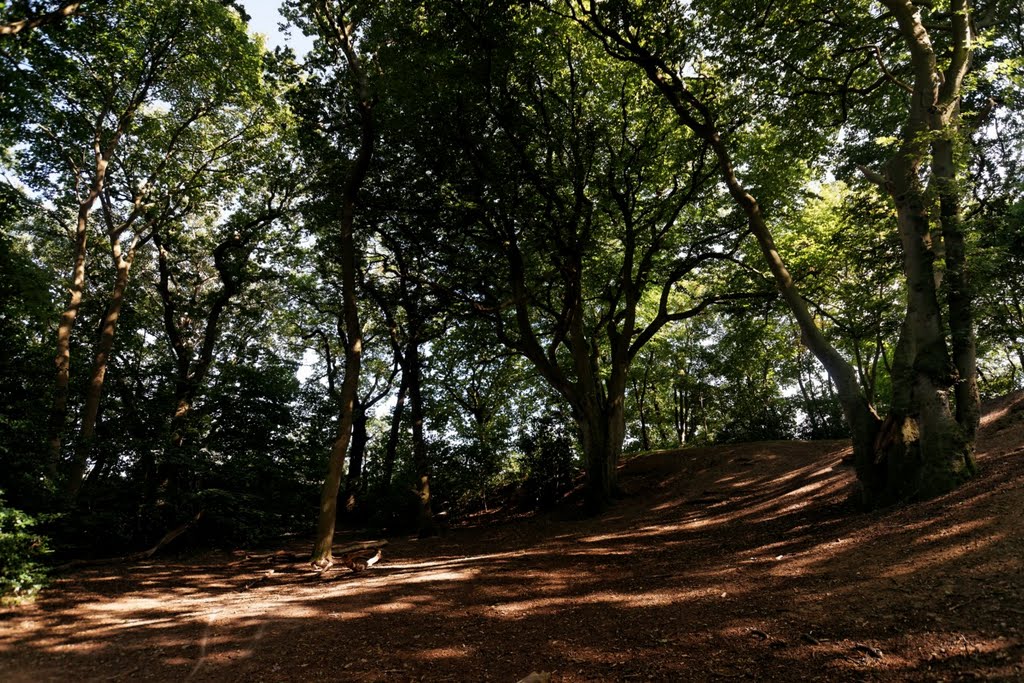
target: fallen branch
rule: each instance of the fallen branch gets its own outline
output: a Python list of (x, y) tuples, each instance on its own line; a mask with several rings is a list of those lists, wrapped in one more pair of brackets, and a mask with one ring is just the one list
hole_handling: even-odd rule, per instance
[(158, 543), (148, 550), (140, 552), (127, 556), (127, 560), (149, 559), (162, 548), (186, 532), (202, 518), (203, 511), (201, 510), (189, 521), (170, 531), (162, 537)]
[(135, 561), (143, 559), (149, 559), (165, 546), (186, 532), (201, 519), (203, 511), (200, 511), (190, 520), (165, 534), (156, 545), (147, 550), (117, 557), (94, 559), (77, 559), (54, 567), (54, 571), (62, 572), (78, 568), (108, 565)]

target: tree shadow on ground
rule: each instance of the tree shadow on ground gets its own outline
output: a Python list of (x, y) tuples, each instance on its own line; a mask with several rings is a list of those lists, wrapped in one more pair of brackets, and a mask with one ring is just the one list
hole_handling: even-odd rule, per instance
[(849, 447), (842, 442), (749, 444), (657, 454), (627, 462), (621, 475), (627, 498), (602, 518), (572, 521), (541, 517), (497, 527), (461, 529), (444, 539), (392, 541), (384, 562), (361, 574), (340, 570), (317, 576), (292, 555), (239, 560), (230, 556), (92, 569), (62, 579), (34, 604), (8, 611), (0, 625), (0, 679), (7, 681), (84, 680), (284, 681), (328, 678), (349, 681), (515, 681), (531, 671), (554, 671), (553, 681), (913, 680), (1024, 680), (1021, 624), (1024, 613), (1024, 469), (1021, 464), (1024, 423), (1012, 407), (987, 421), (980, 445), (982, 475), (956, 492), (932, 501), (871, 513), (857, 513), (847, 502), (853, 473), (839, 463)]

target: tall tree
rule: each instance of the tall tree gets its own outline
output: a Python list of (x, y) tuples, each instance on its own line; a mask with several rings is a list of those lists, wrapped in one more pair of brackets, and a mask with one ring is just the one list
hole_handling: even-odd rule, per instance
[[(336, 231), (331, 246), (340, 265), (346, 341), (344, 376), (339, 394), (340, 410), (337, 434), (329, 455), (327, 472), (321, 494), (316, 539), (312, 555), (313, 566), (325, 569), (333, 564), (332, 547), (337, 515), (337, 498), (344, 470), (345, 457), (351, 438), (359, 381), (363, 343), (356, 292), (360, 256), (355, 233), (355, 221), (360, 192), (373, 158), (377, 134), (374, 113), (374, 98), (365, 65), (357, 46), (357, 31), (366, 9), (357, 3), (317, 0), (294, 3), (295, 15), (307, 29), (319, 35), (321, 49), (306, 65), (318, 70), (321, 78), (312, 80), (300, 96), (307, 100), (297, 110), (306, 117), (310, 135), (306, 137), (308, 148), (323, 176), (325, 195), (321, 213)], [(345, 136), (354, 121), (356, 141), (351, 141)]]
[[(406, 80), (393, 86), (394, 140), (417, 151), (421, 175), (438, 183), (431, 193), (414, 186), (405, 196), (405, 206), (426, 195), (447, 199), (445, 206), (419, 201), (422, 211), (440, 211), (444, 243), (426, 234), (436, 267), (429, 277), (457, 304), (488, 321), (502, 343), (524, 356), (571, 407), (586, 459), (589, 505), (595, 511), (607, 505), (616, 488), (616, 471), (624, 436), (624, 400), (629, 366), (640, 349), (668, 322), (690, 318), (718, 302), (746, 295), (751, 283), (736, 283), (737, 292), (715, 279), (736, 256), (732, 227), (720, 225), (710, 204), (700, 209), (709, 181), (708, 147), (678, 127), (656, 107), (639, 78), (594, 47), (574, 24), (534, 11), (500, 10), (482, 4), (444, 8), (426, 19), (418, 13), (377, 23), (379, 32), (400, 31), (376, 39), (383, 46), (377, 56)], [(434, 91), (418, 80), (423, 74), (452, 83), (443, 98), (424, 103), (421, 93)], [(646, 317), (639, 306), (649, 298), (657, 303)], [(429, 70), (412, 68), (412, 62), (432, 64)]]
[(75, 215), (66, 229), (72, 242), (68, 300), (57, 327), (56, 374), (49, 431), (48, 459), (53, 472), (59, 463), (66, 419), (71, 366), (71, 336), (81, 306), (87, 279), (87, 255), (92, 212), (102, 200), (110, 172), (119, 168), (121, 148), (138, 123), (159, 112), (158, 102), (174, 103), (189, 84), (197, 63), (208, 58), (216, 63), (209, 38), (211, 34), (223, 34), (232, 21), (221, 4), (210, 0), (197, 0), (172, 4), (138, 0), (132, 2), (105, 4), (70, 18), (43, 40), (35, 41), (16, 73), (32, 96), (20, 103), (27, 125), (21, 169), (29, 186), (59, 209)]
[[(839, 9), (814, 5), (749, 3), (742, 17), (713, 5), (685, 9), (672, 3), (593, 3), (570, 0), (562, 4), (617, 58), (639, 66), (685, 127), (707, 142), (715, 152), (723, 184), (744, 215), (783, 296), (801, 330), (803, 341), (827, 370), (836, 388), (853, 435), (857, 469), (868, 504), (931, 495), (948, 490), (974, 471), (974, 439), (978, 418), (972, 315), (967, 277), (956, 149), (964, 134), (961, 104), (978, 37), (973, 6), (966, 0), (954, 0), (949, 8), (898, 0), (883, 0), (884, 14), (873, 13), (866, 2)], [(905, 273), (906, 312), (894, 359), (893, 400), (885, 420), (880, 419), (854, 368), (821, 330), (774, 243), (768, 212), (755, 195), (759, 192), (743, 181), (736, 137), (726, 129), (722, 100), (731, 90), (769, 102), (778, 90), (778, 70), (783, 64), (795, 98), (810, 88), (839, 102), (844, 117), (851, 99), (885, 93), (873, 110), (889, 122), (894, 102), (901, 102), (905, 122), (895, 137), (895, 151), (878, 171), (865, 167), (863, 174), (884, 189), (895, 205)], [(756, 42), (788, 33), (790, 37), (776, 62)], [(945, 255), (945, 306), (940, 303), (938, 260), (943, 246)], [(708, 44), (700, 29), (715, 37), (735, 35), (725, 51)], [(738, 80), (722, 84), (707, 76), (719, 65)], [(775, 90), (769, 89), (766, 74), (774, 67)], [(930, 13), (941, 28), (928, 28)], [(750, 84), (763, 90), (744, 90)]]
[(247, 35), (239, 17), (213, 6), (211, 19), (205, 22), (207, 35), (217, 32), (216, 46), (207, 42), (206, 53), (194, 53), (195, 61), (184, 82), (171, 82), (167, 76), (160, 95), (164, 105), (146, 113), (122, 142), (118, 163), (111, 166), (99, 198), (114, 271), (108, 302), (102, 318), (80, 420), (79, 434), (66, 484), (68, 498), (74, 499), (82, 484), (94, 438), (105, 376), (114, 344), (117, 323), (128, 287), (131, 269), (138, 251), (157, 233), (197, 212), (203, 212), (216, 195), (222, 204), (232, 192), (229, 174), (241, 179), (252, 166), (253, 151), (266, 142), (270, 120), (277, 119), (271, 97), (262, 84), (260, 53)]

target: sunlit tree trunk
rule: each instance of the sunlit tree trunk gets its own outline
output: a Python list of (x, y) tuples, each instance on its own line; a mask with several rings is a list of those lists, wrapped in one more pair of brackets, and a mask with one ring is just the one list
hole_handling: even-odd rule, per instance
[(56, 478), (60, 461), (63, 438), (67, 417), (67, 407), (69, 392), (71, 359), (70, 348), (72, 332), (81, 304), (85, 287), (88, 232), (88, 216), (99, 194), (97, 186), (79, 206), (74, 246), (74, 261), (69, 289), (69, 297), (68, 302), (60, 318), (57, 329), (56, 374), (50, 417), (48, 440), (48, 469), (52, 478)]
[(82, 412), (81, 426), (70, 473), (66, 485), (66, 496), (72, 502), (76, 500), (83, 484), (86, 472), (88, 459), (94, 443), (97, 419), (99, 412), (103, 386), (111, 352), (113, 348), (115, 333), (129, 279), (130, 271), (136, 253), (137, 239), (123, 254), (119, 240), (115, 236), (112, 240), (112, 254), (116, 269), (115, 282), (101, 323), (100, 332)]

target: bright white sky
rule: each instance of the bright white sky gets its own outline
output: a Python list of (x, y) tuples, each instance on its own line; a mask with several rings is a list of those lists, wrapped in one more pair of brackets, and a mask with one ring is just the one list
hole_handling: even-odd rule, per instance
[(312, 46), (312, 40), (294, 28), (290, 28), (291, 36), (287, 36), (279, 30), (278, 26), (283, 20), (278, 11), (280, 0), (243, 0), (242, 3), (251, 17), (249, 24), (250, 30), (255, 33), (260, 33), (267, 37), (267, 47), (271, 50), (276, 47), (290, 45), (301, 60)]

